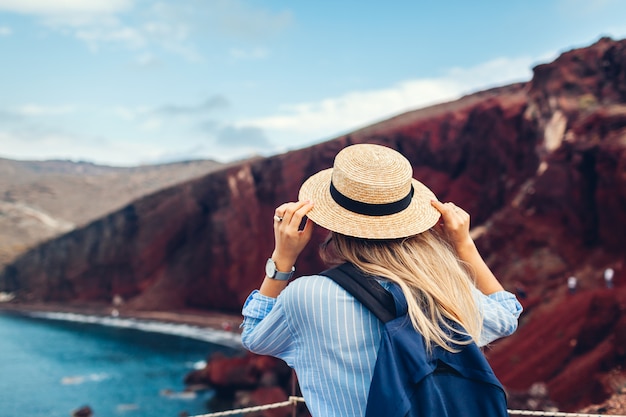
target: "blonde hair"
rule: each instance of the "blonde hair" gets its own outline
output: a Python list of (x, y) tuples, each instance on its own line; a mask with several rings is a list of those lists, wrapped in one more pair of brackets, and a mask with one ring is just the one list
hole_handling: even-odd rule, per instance
[[(398, 284), (405, 296), (408, 306), (408, 313), (413, 326), (424, 338), (428, 349), (432, 349), (434, 343), (451, 352), (456, 351), (455, 345), (469, 344), (472, 340), (477, 341), (482, 327), (482, 318), (472, 291), (474, 284), (469, 271), (456, 254), (453, 248), (435, 230), (431, 229), (417, 235), (405, 238), (389, 240), (371, 240), (351, 237), (332, 232), (326, 242), (322, 245), (321, 256), (327, 262), (333, 264), (350, 262), (366, 274), (383, 278)], [(472, 337), (454, 337), (456, 335)]]

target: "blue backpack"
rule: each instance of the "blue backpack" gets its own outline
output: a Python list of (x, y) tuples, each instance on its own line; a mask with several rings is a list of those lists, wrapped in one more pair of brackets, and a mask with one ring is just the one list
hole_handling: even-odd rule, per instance
[(424, 339), (413, 327), (407, 312), (407, 304), (402, 292), (395, 284), (388, 292), (372, 276), (366, 276), (351, 264), (347, 263), (320, 273), (335, 281), (362, 303), (385, 324), (369, 393), (365, 417), (508, 417), (506, 394), (483, 354), (475, 343), (455, 346), (459, 352), (453, 353), (437, 346), (427, 353)]

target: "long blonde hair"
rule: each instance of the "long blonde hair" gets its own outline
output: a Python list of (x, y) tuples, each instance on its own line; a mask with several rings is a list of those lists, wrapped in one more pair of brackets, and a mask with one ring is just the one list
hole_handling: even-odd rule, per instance
[[(466, 344), (478, 340), (482, 325), (482, 318), (472, 291), (473, 283), (470, 272), (456, 254), (453, 248), (433, 228), (417, 235), (401, 239), (387, 240), (370, 240), (351, 237), (332, 232), (322, 246), (321, 255), (325, 262), (332, 264), (350, 262), (366, 274), (384, 278), (399, 285), (405, 296), (408, 306), (408, 313), (413, 326), (424, 338), (429, 351), (436, 344), (449, 351), (456, 351), (455, 345)], [(454, 332), (469, 335), (472, 339), (454, 337)], [(454, 323), (461, 326), (464, 331), (454, 327)]]

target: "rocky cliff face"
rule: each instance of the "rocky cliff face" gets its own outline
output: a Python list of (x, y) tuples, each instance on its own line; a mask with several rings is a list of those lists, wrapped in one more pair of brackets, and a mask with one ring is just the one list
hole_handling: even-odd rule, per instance
[[(626, 234), (626, 43), (602, 39), (592, 47), (568, 52), (552, 63), (537, 67), (528, 91), (529, 103), (525, 115), (543, 136), (536, 150), (540, 162), (535, 173), (526, 180), (508, 206), (491, 216), (479, 241), (495, 271), (511, 285), (526, 289), (529, 298), (522, 300), (528, 308), (518, 333), (496, 345), (489, 355), (492, 364), (505, 385), (511, 389), (526, 390), (535, 382), (545, 382), (549, 396), (562, 408), (573, 410), (590, 403), (597, 403), (626, 386), (626, 374), (622, 368), (626, 355), (624, 348), (626, 309), (626, 273), (624, 269)], [(617, 287), (606, 290), (602, 272), (609, 267), (615, 269)], [(568, 276), (578, 277), (577, 294), (569, 295), (564, 284)]]
[[(245, 162), (143, 198), (110, 215), (34, 249), (6, 268), (0, 279), (3, 290), (15, 292), (24, 300), (65, 301), (110, 300), (114, 293), (129, 301), (128, 308), (153, 309), (197, 308), (238, 311), (243, 299), (262, 277), (264, 261), (271, 252), (273, 243), (272, 218), (275, 207), (283, 202), (295, 199), (300, 185), (313, 172), (331, 166), (335, 153), (348, 144), (369, 141), (394, 147), (406, 154), (416, 167), (416, 175), (430, 185), (443, 201), (452, 199), (467, 207), (481, 223), (513, 197), (516, 189), (536, 168), (537, 160), (534, 149), (537, 138), (525, 119), (526, 98), (525, 85), (516, 85), (475, 95), (458, 102), (408, 114), (377, 126), (309, 148), (269, 158)], [(316, 245), (312, 244), (297, 263), (298, 273), (318, 272), (322, 267), (317, 257)]]
[[(600, 344), (604, 350), (586, 359), (596, 367), (584, 368), (598, 376), (593, 395), (557, 394), (566, 379), (573, 386), (585, 385), (591, 376), (567, 368), (576, 355), (596, 351), (595, 342), (618, 340), (625, 303), (617, 291), (574, 302), (565, 292), (565, 280), (570, 274), (578, 276), (579, 292), (593, 292), (603, 285), (601, 274), (605, 267), (614, 267), (616, 286), (626, 285), (624, 266), (626, 235), (626, 41), (601, 40), (588, 48), (566, 52), (553, 63), (537, 66), (532, 81), (469, 95), (455, 102), (414, 111), (318, 145), (269, 158), (246, 161), (143, 198), (106, 217), (38, 247), (16, 260), (0, 274), (0, 291), (15, 292), (21, 300), (108, 302), (115, 293), (127, 299), (126, 308), (167, 310), (189, 308), (239, 312), (241, 303), (262, 278), (264, 261), (273, 248), (272, 217), (275, 206), (296, 198), (299, 186), (310, 174), (331, 166), (334, 155), (348, 144), (366, 142), (379, 143), (399, 149), (415, 166), (415, 176), (430, 186), (442, 201), (455, 201), (472, 213), (475, 237), (488, 262), (509, 290), (524, 291), (526, 311), (519, 334), (494, 347), (489, 355), (499, 375), (515, 389), (527, 389), (533, 382), (544, 381), (566, 407), (576, 407), (580, 401), (596, 400), (611, 391), (604, 374), (615, 369), (595, 366), (622, 357), (616, 343)], [(547, 316), (559, 324), (536, 343), (560, 346), (562, 336), (577, 341), (559, 363), (542, 374), (528, 368), (538, 366), (537, 347), (519, 342), (538, 331)], [(312, 243), (298, 261), (299, 275), (323, 270), (315, 249), (324, 232), (318, 230)], [(574, 334), (555, 330), (564, 323), (578, 323)], [(552, 361), (553, 350), (545, 349), (541, 360)], [(605, 310), (605, 296), (614, 307)], [(546, 303), (567, 307), (543, 308)], [(597, 313), (606, 318), (593, 321)]]

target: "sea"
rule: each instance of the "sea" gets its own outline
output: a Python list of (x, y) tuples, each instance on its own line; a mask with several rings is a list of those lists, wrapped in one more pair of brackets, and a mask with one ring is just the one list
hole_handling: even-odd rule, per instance
[(192, 392), (186, 391), (183, 381), (186, 374), (205, 365), (208, 357), (217, 352), (230, 356), (243, 354), (239, 335), (235, 333), (192, 326), (153, 322), (125, 318), (103, 317), (64, 313), (31, 313), (27, 315), (1, 312), (0, 317), (0, 417), (69, 417), (76, 410), (86, 406), (93, 410), (93, 417), (175, 417), (201, 415), (211, 412), (211, 403), (217, 400), (211, 390)]

